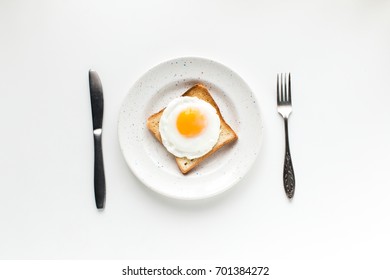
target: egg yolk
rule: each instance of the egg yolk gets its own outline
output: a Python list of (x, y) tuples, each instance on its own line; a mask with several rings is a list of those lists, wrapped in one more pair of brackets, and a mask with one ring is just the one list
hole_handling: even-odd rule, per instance
[(193, 137), (199, 135), (203, 130), (206, 126), (206, 119), (204, 115), (197, 109), (191, 108), (189, 108), (179, 113), (176, 123), (177, 128), (180, 134), (186, 137)]

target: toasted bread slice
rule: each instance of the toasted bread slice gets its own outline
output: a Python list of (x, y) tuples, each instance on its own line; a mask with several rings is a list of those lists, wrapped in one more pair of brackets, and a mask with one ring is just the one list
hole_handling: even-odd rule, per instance
[[(210, 152), (201, 157), (190, 160), (190, 159), (184, 157), (182, 158), (175, 157), (177, 165), (182, 173), (185, 174), (200, 164), (200, 163), (218, 150), (225, 145), (238, 139), (238, 137), (234, 131), (224, 120), (216, 103), (210, 94), (206, 87), (200, 84), (197, 84), (185, 92), (182, 96), (196, 97), (205, 101), (212, 105), (215, 108), (220, 119), (221, 126), (221, 130), (218, 141)], [(159, 130), (159, 122), (163, 112), (165, 108), (158, 112), (154, 114), (148, 118), (147, 123), (147, 127), (160, 143), (162, 143), (161, 136)]]

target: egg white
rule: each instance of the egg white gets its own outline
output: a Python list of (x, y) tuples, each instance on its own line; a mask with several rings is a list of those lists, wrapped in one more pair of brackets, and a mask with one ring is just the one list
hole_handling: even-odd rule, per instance
[[(196, 97), (190, 97), (184, 96), (172, 100), (164, 110), (159, 123), (159, 129), (163, 144), (168, 151), (177, 157), (185, 157), (189, 159), (193, 159), (198, 158), (208, 153), (214, 147), (218, 140), (220, 132), (220, 119), (214, 107), (207, 102)], [(206, 126), (199, 135), (192, 137), (186, 137), (180, 134), (177, 128), (176, 124), (179, 113), (189, 108), (198, 109), (206, 119)]]

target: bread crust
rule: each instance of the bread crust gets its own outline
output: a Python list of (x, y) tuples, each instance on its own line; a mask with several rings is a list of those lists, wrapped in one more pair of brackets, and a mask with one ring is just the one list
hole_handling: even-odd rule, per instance
[[(196, 97), (205, 101), (211, 104), (215, 108), (220, 119), (221, 127), (221, 131), (217, 142), (211, 151), (201, 157), (192, 160), (185, 158), (181, 158), (175, 157), (176, 162), (180, 170), (183, 174), (187, 174), (190, 171), (196, 167), (203, 161), (214, 153), (221, 148), (226, 145), (237, 140), (238, 138), (237, 134), (234, 131), (226, 122), (223, 118), (220, 111), (218, 106), (214, 100), (205, 86), (201, 84), (196, 84), (184, 93), (182, 96)], [(161, 144), (162, 142), (161, 136), (159, 130), (159, 122), (163, 112), (165, 108), (150, 116), (147, 120), (147, 127), (150, 131)]]

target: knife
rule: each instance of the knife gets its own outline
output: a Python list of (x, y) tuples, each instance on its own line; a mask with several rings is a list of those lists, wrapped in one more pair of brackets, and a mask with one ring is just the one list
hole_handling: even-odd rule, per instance
[(102, 129), (103, 113), (104, 103), (102, 85), (99, 77), (96, 71), (89, 70), (89, 82), (91, 102), (92, 112), (93, 125), (94, 147), (94, 188), (96, 207), (99, 209), (104, 209), (106, 192), (105, 178), (103, 158), (102, 147)]

